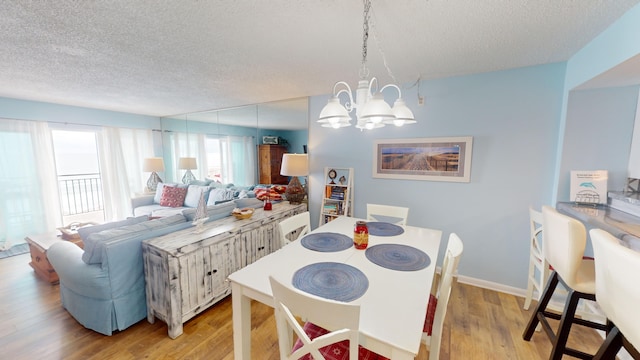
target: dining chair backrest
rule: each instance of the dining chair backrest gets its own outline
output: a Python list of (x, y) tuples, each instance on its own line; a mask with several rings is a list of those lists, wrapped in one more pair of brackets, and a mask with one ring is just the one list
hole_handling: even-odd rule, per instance
[[(541, 212), (529, 207), (529, 222), (530, 226), (529, 249), (530, 249), (528, 283), (524, 305), (524, 309), (528, 311), (535, 289), (539, 299), (545, 287), (546, 282), (549, 276), (549, 265), (544, 255), (542, 246), (543, 226), (543, 216)], [(536, 276), (536, 268), (538, 271), (539, 277)]]
[(570, 288), (575, 289), (580, 287), (581, 281), (578, 277), (579, 270), (582, 262), (586, 245), (586, 230), (584, 225), (579, 221), (569, 216), (560, 213), (554, 208), (550, 206), (543, 206), (542, 210), (544, 227), (543, 236), (543, 249), (545, 257), (549, 263), (562, 279)]
[(461, 240), (457, 234), (453, 233), (450, 234), (441, 269), (441, 273), (435, 296), (437, 303), (433, 317), (431, 335), (423, 335), (424, 342), (429, 346), (429, 360), (437, 360), (439, 357), (441, 340), (444, 322), (451, 292), (451, 289), (457, 275), (457, 270), (461, 255), (462, 255), (464, 246)]
[(367, 204), (367, 221), (385, 221), (404, 226), (407, 222), (409, 208), (405, 207), (375, 204)]
[[(270, 280), (274, 303), (274, 311), (278, 336), (281, 359), (298, 359), (307, 354), (311, 354), (314, 359), (324, 359), (319, 350), (325, 346), (349, 339), (349, 359), (358, 359), (359, 332), (360, 306), (331, 300), (318, 297), (287, 286), (270, 276)], [(311, 340), (305, 332), (296, 317), (315, 324), (330, 331), (329, 333)], [(296, 335), (303, 345), (292, 352), (292, 332)]]
[(638, 309), (638, 302), (640, 298), (640, 287), (636, 278), (640, 272), (640, 253), (622, 245), (619, 239), (602, 229), (591, 229), (590, 234), (594, 252), (596, 279), (596, 301), (606, 316), (620, 331), (623, 335), (636, 349), (640, 349), (640, 313)]
[(279, 227), (281, 236), (282, 247), (288, 244), (292, 241), (294, 241), (310, 232), (310, 213), (307, 211), (290, 217), (283, 220), (279, 223)]

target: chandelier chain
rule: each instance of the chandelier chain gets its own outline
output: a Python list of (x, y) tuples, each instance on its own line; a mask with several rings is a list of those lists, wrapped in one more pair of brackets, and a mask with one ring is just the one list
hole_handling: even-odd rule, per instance
[(368, 71), (366, 67), (367, 53), (367, 46), (369, 34), (369, 20), (370, 16), (369, 13), (371, 6), (371, 0), (363, 0), (364, 4), (363, 23), (363, 35), (362, 58), (362, 68), (360, 74), (361, 79), (364, 79), (368, 77)]
[[(388, 74), (396, 85), (398, 82), (396, 78), (392, 72), (387, 62), (386, 56), (385, 53), (382, 48), (381, 45), (380, 41), (377, 35), (376, 26), (375, 20), (371, 19), (369, 21), (372, 35), (373, 35), (374, 40), (378, 50), (380, 52), (383, 62), (383, 64)], [(375, 18), (375, 13), (374, 16)]]

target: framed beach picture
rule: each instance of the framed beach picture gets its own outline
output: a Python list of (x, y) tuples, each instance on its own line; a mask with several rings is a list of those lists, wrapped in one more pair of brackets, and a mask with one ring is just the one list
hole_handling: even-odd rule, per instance
[(439, 138), (386, 139), (374, 141), (373, 178), (439, 181), (460, 182), (469, 182), (470, 178), (472, 147), (472, 137), (443, 137)]

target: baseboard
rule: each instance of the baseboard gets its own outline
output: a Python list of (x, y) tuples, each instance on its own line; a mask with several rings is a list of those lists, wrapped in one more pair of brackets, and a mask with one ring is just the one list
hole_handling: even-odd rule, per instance
[(466, 276), (462, 275), (458, 275), (457, 278), (459, 283), (461, 283), (491, 290), (504, 293), (509, 294), (520, 297), (525, 297), (526, 293), (526, 289), (522, 289), (505, 285), (498, 283)]

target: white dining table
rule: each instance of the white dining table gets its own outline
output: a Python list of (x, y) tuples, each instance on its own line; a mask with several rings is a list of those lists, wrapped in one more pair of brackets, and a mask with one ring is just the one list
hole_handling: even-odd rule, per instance
[[(299, 239), (228, 276), (232, 289), (234, 359), (251, 359), (251, 299), (273, 307), (273, 300), (269, 279), (269, 275), (291, 286), (294, 273), (299, 269), (310, 264), (322, 262), (337, 262), (354, 266), (365, 274), (369, 282), (366, 292), (359, 298), (350, 303), (360, 304), (360, 344), (366, 348), (390, 359), (414, 359), (419, 350), (423, 326), (442, 236), (442, 232), (438, 230), (409, 226), (401, 226), (404, 230), (403, 234), (392, 236), (369, 236), (369, 247), (379, 244), (398, 244), (412, 246), (425, 252), (430, 257), (430, 264), (423, 269), (412, 271), (391, 270), (375, 264), (365, 256), (365, 250), (357, 250), (352, 246), (345, 250), (334, 252), (319, 252), (305, 248)], [(356, 221), (361, 219), (342, 216), (316, 229), (310, 233), (330, 232), (343, 234), (353, 238), (353, 229)], [(253, 358), (261, 358), (258, 354)]]

